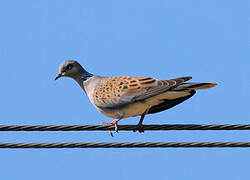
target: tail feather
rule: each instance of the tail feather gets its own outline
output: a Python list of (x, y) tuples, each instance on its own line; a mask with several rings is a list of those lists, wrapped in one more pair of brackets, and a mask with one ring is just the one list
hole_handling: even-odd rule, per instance
[(188, 89), (198, 90), (211, 88), (216, 86), (218, 84), (216, 83), (190, 83), (190, 87), (189, 85)]
[(183, 83), (183, 84), (175, 88), (175, 90), (182, 90), (186, 89), (193, 90), (198, 90), (211, 88), (216, 86), (218, 84), (216, 83)]

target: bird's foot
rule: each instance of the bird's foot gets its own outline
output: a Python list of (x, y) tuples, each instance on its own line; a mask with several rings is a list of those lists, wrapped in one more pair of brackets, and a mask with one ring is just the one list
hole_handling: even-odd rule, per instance
[(138, 131), (140, 133), (144, 133), (144, 128), (142, 124), (139, 124), (137, 125), (135, 130), (133, 130), (134, 132)]
[(117, 124), (120, 119), (115, 119), (111, 122), (102, 122), (102, 124), (107, 125), (114, 126), (115, 128), (115, 132), (118, 132), (118, 125)]

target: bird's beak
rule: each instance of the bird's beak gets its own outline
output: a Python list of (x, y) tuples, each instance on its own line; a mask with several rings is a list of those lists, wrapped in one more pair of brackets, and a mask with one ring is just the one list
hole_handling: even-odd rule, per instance
[(60, 72), (55, 78), (56, 81), (58, 79), (63, 76), (62, 75)]

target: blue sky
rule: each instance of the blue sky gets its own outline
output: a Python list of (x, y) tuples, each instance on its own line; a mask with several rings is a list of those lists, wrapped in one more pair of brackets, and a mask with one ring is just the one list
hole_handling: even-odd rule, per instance
[[(72, 1), (60, 0), (24, 0), (22, 1), (2, 1), (0, 8), (0, 58), (1, 63), (0, 78), (1, 82), (0, 97), (1, 116), (0, 123), (5, 125), (20, 124), (44, 124), (99, 124), (103, 121), (111, 120), (96, 111), (78, 85), (70, 79), (53, 80), (58, 71), (59, 64), (66, 59), (76, 59), (90, 72), (98, 75), (115, 76), (121, 75), (146, 76), (165, 79), (192, 75), (195, 82), (215, 82), (219, 84), (216, 88), (200, 91), (194, 97), (173, 109), (146, 117), (145, 124), (184, 123), (208, 124), (213, 123), (250, 123), (249, 98), (250, 85), (249, 80), (249, 2), (228, 0), (190, 1), (156, 0), (120, 1), (110, 0), (104, 1), (76, 0)], [(160, 179), (245, 179), (250, 178), (249, 167), (250, 153), (249, 149), (148, 149), (94, 149), (14, 150), (10, 149), (0, 150), (1, 158), (1, 179), (62, 179)], [(165, 131), (161, 132), (146, 132), (142, 134), (122, 131), (113, 138), (106, 132), (1, 132), (1, 142), (81, 142), (168, 141), (250, 141), (249, 132), (209, 131)], [(119, 124), (137, 124), (139, 117), (122, 120)]]

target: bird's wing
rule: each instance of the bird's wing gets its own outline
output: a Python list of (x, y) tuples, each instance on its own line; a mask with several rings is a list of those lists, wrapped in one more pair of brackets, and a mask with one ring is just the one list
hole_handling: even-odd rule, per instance
[(143, 77), (122, 76), (120, 77), (115, 77), (105, 78), (101, 80), (95, 88), (93, 94), (93, 98), (95, 105), (101, 108), (114, 108), (138, 101), (140, 101), (148, 98), (162, 93), (187, 81), (191, 79), (191, 77), (184, 77), (175, 79), (165, 80), (158, 80), (153, 78)]

